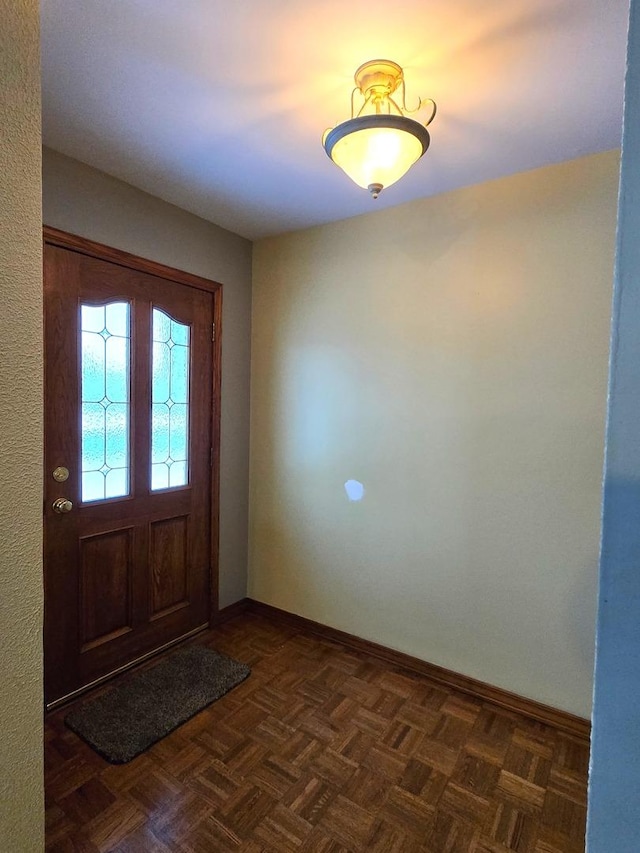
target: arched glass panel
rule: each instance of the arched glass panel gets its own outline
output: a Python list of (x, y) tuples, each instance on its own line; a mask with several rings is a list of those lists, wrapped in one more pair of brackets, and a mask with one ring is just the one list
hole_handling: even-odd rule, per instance
[(153, 308), (152, 402), (151, 490), (157, 490), (183, 486), (188, 483), (189, 469), (188, 438), (189, 428), (189, 374), (190, 352), (190, 326), (176, 321), (160, 309)]
[(128, 495), (130, 490), (130, 457), (129, 444), (130, 402), (130, 307), (128, 302), (114, 302), (101, 306), (81, 304), (81, 501), (90, 502)]

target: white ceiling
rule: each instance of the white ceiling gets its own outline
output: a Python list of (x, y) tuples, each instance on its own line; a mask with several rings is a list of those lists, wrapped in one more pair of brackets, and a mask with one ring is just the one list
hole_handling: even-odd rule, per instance
[[(618, 146), (620, 141), (628, 0), (386, 0), (42, 0), (43, 135), (45, 144), (242, 235), (255, 238), (343, 218), (466, 185)], [(409, 104), (419, 96), (435, 98), (439, 112), (431, 127), (431, 148), (408, 175), (374, 201), (330, 162), (319, 143), (323, 130), (349, 117), (353, 72), (362, 61), (387, 57), (404, 66)]]

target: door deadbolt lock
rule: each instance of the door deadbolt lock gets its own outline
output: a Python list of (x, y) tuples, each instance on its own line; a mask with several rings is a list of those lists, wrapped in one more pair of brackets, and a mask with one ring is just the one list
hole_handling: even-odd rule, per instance
[(73, 508), (73, 503), (69, 499), (62, 497), (56, 498), (53, 503), (53, 509), (56, 513), (63, 514), (70, 512)]
[(69, 477), (69, 470), (65, 467), (59, 466), (54, 469), (52, 473), (53, 479), (57, 482), (65, 482)]

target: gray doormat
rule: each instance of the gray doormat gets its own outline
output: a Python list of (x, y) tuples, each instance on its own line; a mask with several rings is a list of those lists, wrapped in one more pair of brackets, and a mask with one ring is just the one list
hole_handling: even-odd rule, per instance
[(119, 764), (128, 762), (247, 678), (250, 673), (249, 667), (210, 649), (195, 645), (174, 653), (151, 668), (130, 676), (125, 682), (102, 695), (86, 702), (65, 717), (65, 724), (77, 734), (110, 763)]

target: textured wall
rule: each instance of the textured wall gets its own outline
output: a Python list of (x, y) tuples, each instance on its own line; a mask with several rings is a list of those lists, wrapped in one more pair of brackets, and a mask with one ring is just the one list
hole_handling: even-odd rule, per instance
[[(253, 597), (557, 707), (588, 717), (591, 699), (603, 438), (619, 153), (609, 152), (255, 244), (254, 254), (249, 592)], [(343, 485), (351, 478), (364, 484), (363, 500), (350, 501)]]
[(223, 283), (223, 327), (220, 514), (220, 606), (224, 607), (246, 596), (248, 486), (249, 406), (251, 294), (251, 242), (103, 173), (48, 149), (43, 150), (43, 215), (45, 224)]
[(0, 338), (3, 347), (0, 362), (0, 459), (3, 496), (0, 506), (0, 711), (0, 849), (5, 853), (33, 853), (43, 848), (42, 687), (42, 351), (42, 298), (40, 140), (40, 85), (38, 3), (31, 1), (0, 0), (0, 101), (3, 110), (0, 131), (0, 259)]
[(597, 632), (591, 766), (587, 836), (589, 853), (637, 853), (640, 846), (640, 432), (640, 1), (632, 0), (625, 95), (624, 126), (612, 336), (609, 402), (604, 490), (601, 563)]

